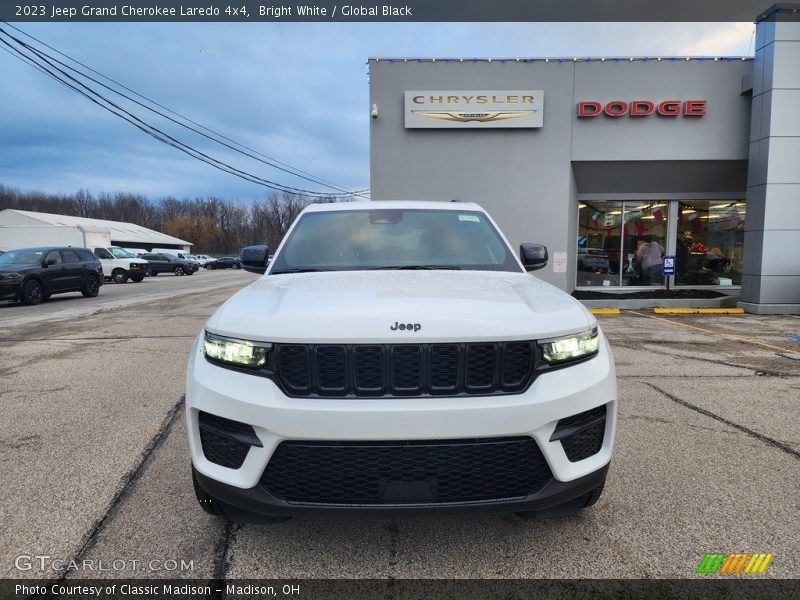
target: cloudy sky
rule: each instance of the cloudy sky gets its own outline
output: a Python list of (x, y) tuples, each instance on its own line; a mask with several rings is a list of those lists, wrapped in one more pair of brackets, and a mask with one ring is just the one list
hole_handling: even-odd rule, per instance
[[(367, 56), (472, 57), (753, 55), (753, 23), (682, 23), (678, 24), (594, 23), (430, 23), (244, 23), (222, 24), (22, 23), (17, 27), (93, 68), (173, 110), (269, 156), (352, 190), (369, 187), (369, 122)], [(0, 184), (21, 189), (70, 193), (82, 188), (95, 192), (131, 191), (155, 197), (193, 197), (210, 195), (246, 199), (262, 196), (266, 189), (217, 170), (155, 140), (5, 52), (0, 52), (0, 108)], [(321, 189), (318, 185), (289, 176), (160, 120), (153, 121), (180, 140), (259, 177), (306, 189)]]

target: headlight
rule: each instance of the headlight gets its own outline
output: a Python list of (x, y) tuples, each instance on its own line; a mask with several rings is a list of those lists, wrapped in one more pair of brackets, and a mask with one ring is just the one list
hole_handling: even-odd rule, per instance
[(204, 342), (204, 353), (208, 358), (233, 365), (254, 368), (258, 368), (266, 364), (267, 354), (272, 349), (272, 344), (263, 342), (256, 342), (230, 338), (216, 335), (206, 332)]
[(539, 344), (542, 350), (544, 360), (550, 364), (555, 364), (578, 359), (590, 356), (594, 354), (598, 351), (599, 340), (597, 328), (589, 331), (579, 334), (541, 341)]

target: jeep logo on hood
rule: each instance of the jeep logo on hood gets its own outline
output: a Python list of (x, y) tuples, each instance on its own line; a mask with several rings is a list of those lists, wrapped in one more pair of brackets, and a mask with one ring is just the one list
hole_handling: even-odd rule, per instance
[(394, 325), (390, 326), (390, 330), (394, 331), (399, 330), (405, 330), (412, 331), (416, 332), (421, 330), (421, 324), (417, 323), (409, 323), (405, 324), (403, 323), (395, 322)]

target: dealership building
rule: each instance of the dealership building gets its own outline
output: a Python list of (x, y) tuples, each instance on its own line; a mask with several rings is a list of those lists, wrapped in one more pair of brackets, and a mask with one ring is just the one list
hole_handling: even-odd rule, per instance
[(477, 202), (487, 209), (515, 247), (524, 242), (543, 243), (549, 248), (550, 265), (536, 274), (567, 291), (628, 292), (661, 289), (706, 289), (722, 292), (728, 300), (756, 313), (800, 313), (800, 8), (800, 4), (775, 6), (757, 18), (754, 57), (593, 57), (492, 59), (370, 58), (371, 158), (372, 199), (433, 199)]

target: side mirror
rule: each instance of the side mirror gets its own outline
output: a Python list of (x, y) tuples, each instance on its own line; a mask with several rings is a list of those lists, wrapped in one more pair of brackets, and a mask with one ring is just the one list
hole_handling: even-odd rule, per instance
[(52, 265), (56, 265), (57, 264), (57, 260), (54, 258), (47, 258), (43, 266), (48, 267)]
[(260, 274), (264, 274), (269, 263), (269, 248), (265, 245), (255, 245), (242, 248), (239, 256), (241, 267), (246, 271)]
[(524, 243), (520, 245), (520, 259), (526, 271), (532, 271), (540, 269), (546, 266), (548, 262), (548, 252), (546, 246), (530, 243)]

